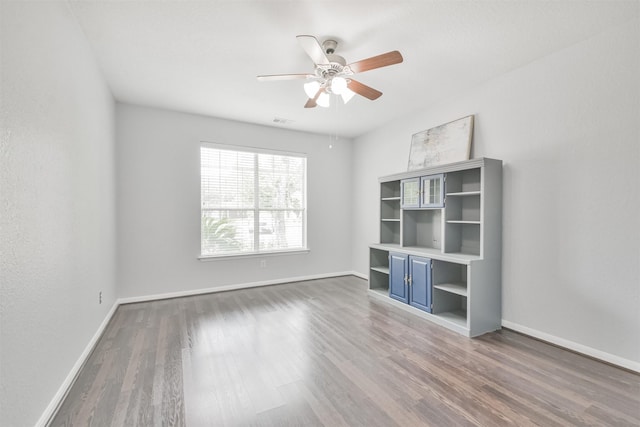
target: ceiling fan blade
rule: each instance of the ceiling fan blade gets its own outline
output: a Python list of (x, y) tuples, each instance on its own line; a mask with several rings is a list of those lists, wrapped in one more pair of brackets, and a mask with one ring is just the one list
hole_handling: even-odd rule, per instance
[(347, 84), (347, 86), (350, 90), (358, 94), (371, 100), (374, 100), (378, 98), (383, 94), (379, 91), (350, 78)]
[(304, 104), (304, 108), (315, 108), (317, 105), (317, 100), (324, 91), (325, 93), (325, 88), (321, 86), (319, 90), (318, 90), (313, 98), (309, 98), (305, 105)]
[(329, 64), (330, 62), (325, 53), (323, 49), (318, 41), (315, 37), (308, 35), (298, 35), (296, 37), (298, 41), (301, 46), (312, 60), (314, 64)]
[(257, 76), (257, 81), (281, 81), (286, 80), (303, 79), (307, 79), (317, 77), (312, 74), (280, 74), (278, 75), (261, 75)]
[(352, 72), (358, 73), (395, 64), (403, 62), (403, 58), (399, 51), (392, 51), (387, 53), (361, 60), (348, 65)]

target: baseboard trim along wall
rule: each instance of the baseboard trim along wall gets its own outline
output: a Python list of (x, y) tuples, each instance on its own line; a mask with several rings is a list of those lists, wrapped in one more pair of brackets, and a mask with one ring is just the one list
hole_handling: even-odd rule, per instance
[(118, 300), (119, 304), (126, 304), (144, 302), (156, 300), (175, 298), (190, 296), (235, 290), (289, 283), (343, 276), (352, 275), (361, 276), (353, 272), (341, 272), (303, 276), (255, 282), (227, 285), (215, 287), (192, 290), (150, 295), (135, 297), (122, 298)]
[(85, 348), (47, 407), (36, 424), (36, 427), (45, 427), (51, 420), (56, 413), (77, 377), (87, 361), (117, 309), (120, 302), (116, 301), (111, 308)]
[(502, 326), (515, 331), (549, 343), (602, 361), (614, 365), (636, 372), (640, 373), (640, 363), (614, 355), (568, 340), (543, 332), (503, 319), (501, 320)]
[(368, 275), (363, 274), (358, 272), (351, 272), (350, 274), (357, 277), (368, 281), (369, 278)]

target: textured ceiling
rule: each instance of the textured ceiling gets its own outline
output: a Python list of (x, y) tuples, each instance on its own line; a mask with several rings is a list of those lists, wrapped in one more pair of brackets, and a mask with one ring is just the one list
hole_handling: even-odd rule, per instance
[[(638, 15), (637, 1), (355, 1), (275, 1), (271, 0), (221, 1), (73, 1), (69, 3), (92, 48), (117, 101), (306, 131), (350, 137), (358, 136), (397, 118), (432, 105), (502, 74), (590, 37)], [(339, 41), (337, 52), (349, 63), (392, 50), (399, 50), (404, 57), (404, 63), (358, 74), (358, 80), (383, 92), (384, 96), (373, 102), (357, 95), (348, 105), (333, 101), (331, 108), (303, 109), (306, 99), (301, 80), (278, 82), (258, 82), (255, 75), (312, 72), (314, 66), (295, 40), (298, 34), (314, 35), (321, 41), (330, 37)], [(274, 124), (275, 117), (291, 120), (288, 124)]]

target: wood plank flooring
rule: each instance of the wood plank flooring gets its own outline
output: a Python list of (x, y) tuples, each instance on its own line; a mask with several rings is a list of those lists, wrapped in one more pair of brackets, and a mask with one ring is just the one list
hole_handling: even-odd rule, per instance
[(571, 425), (640, 426), (640, 376), (546, 344), (507, 330), (468, 339), (368, 296), (366, 281), (351, 276), (120, 306), (50, 426), (495, 426), (510, 425), (567, 426)]

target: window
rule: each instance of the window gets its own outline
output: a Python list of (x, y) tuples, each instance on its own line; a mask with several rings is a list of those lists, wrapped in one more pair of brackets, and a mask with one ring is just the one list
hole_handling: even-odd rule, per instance
[(303, 155), (259, 150), (252, 148), (232, 147), (203, 143), (201, 147), (201, 253), (203, 257), (252, 254), (306, 249), (306, 159)]

